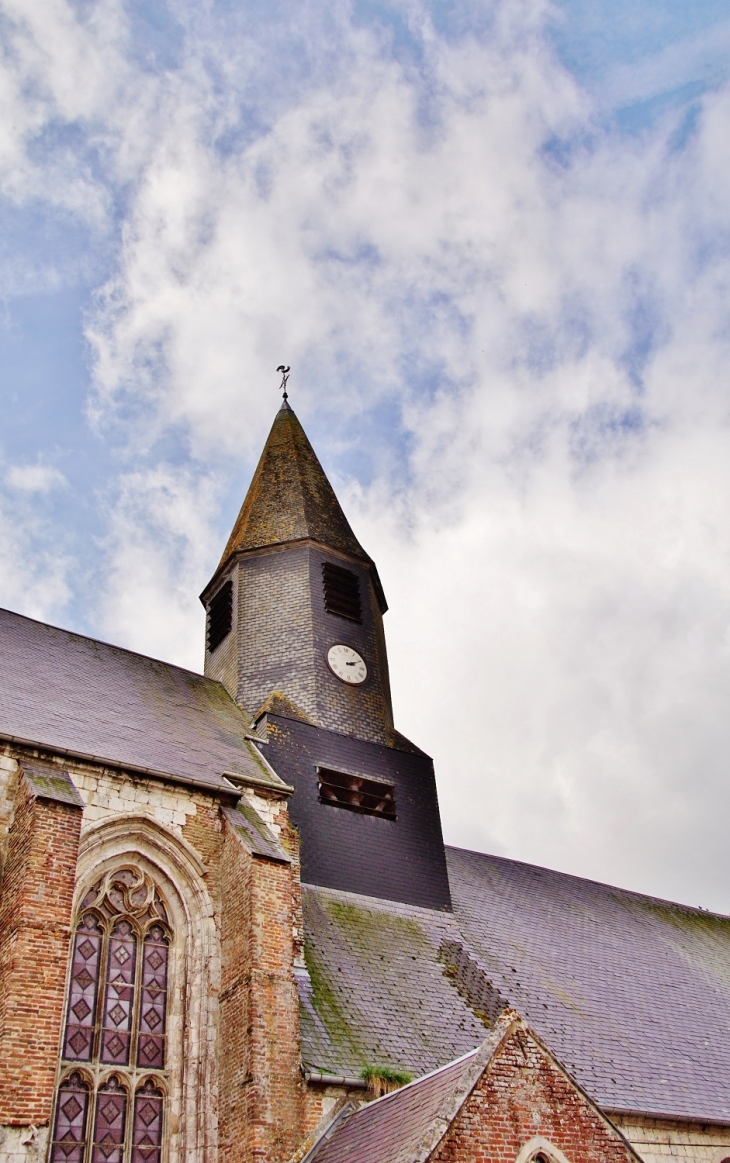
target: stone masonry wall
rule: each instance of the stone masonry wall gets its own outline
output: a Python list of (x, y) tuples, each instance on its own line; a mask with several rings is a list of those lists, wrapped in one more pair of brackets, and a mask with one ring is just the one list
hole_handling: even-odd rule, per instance
[(25, 779), (21, 779), (9, 834), (0, 905), (0, 1125), (38, 1126), (47, 1123), (51, 1112), (56, 1059), (63, 1008), (66, 967), (81, 818), (80, 808), (35, 797)]
[(10, 755), (8, 749), (0, 747), (0, 879), (6, 856), (9, 829), (12, 822), (18, 779), (18, 764), (16, 759)]
[(646, 1163), (665, 1163), (669, 1160), (686, 1160), (695, 1163), (721, 1163), (730, 1157), (730, 1127), (715, 1126), (708, 1124), (628, 1117), (612, 1116), (612, 1120), (630, 1142), (636, 1151)]
[[(218, 798), (201, 791), (49, 755), (41, 758), (69, 773), (84, 808), (34, 800), (18, 787), (17, 758), (23, 759), (22, 749), (10, 748), (15, 754), (0, 757), (0, 841), (10, 835), (1, 902), (6, 934), (9, 917), (22, 914), (21, 938), (33, 945), (33, 970), (40, 978), (35, 986), (26, 960), (23, 964), (22, 992), (34, 1029), (0, 1061), (0, 1163), (38, 1163), (45, 1157), (58, 1058), (75, 884), (78, 893), (98, 875), (94, 869), (111, 867), (127, 853), (148, 870), (160, 869), (160, 886), (169, 903), (177, 893), (184, 909), (173, 918), (174, 932), (188, 934), (177, 974), (185, 999), (171, 1009), (170, 1046), (181, 1044), (186, 1082), (171, 1093), (168, 1126), (170, 1160), (215, 1162), (220, 1148), (228, 1163), (277, 1163), (291, 1155), (302, 1134), (304, 1093), (299, 1067), (298, 1010), (292, 965), (301, 959), (301, 915), (296, 834), (289, 824), (285, 801), (264, 791), (246, 790), (245, 797), (292, 855), (292, 864), (254, 857), (240, 839), (226, 832)], [(28, 1060), (28, 1046), (37, 1048), (35, 1065)], [(0, 968), (3, 987), (13, 979)], [(11, 951), (17, 962), (17, 939)]]
[[(317, 710), (316, 721), (320, 726), (378, 743), (388, 743), (393, 725), (389, 676), (382, 617), (377, 603), (368, 568), (362, 564), (340, 559), (336, 554), (312, 548), (310, 552), (310, 584), (314, 634), (314, 655), (312, 660), (317, 682)], [(362, 605), (362, 623), (354, 622), (325, 611), (322, 565), (327, 561), (346, 568), (359, 577)], [(332, 674), (326, 659), (328, 648), (338, 642), (355, 648), (366, 661), (368, 675), (364, 683), (358, 686), (345, 684)]]
[(562, 1163), (561, 1155), (572, 1163), (635, 1163), (636, 1156), (620, 1135), (575, 1086), (526, 1029), (517, 1026), (503, 1041), (471, 1094), (464, 1104), (444, 1139), (431, 1156), (435, 1163), (471, 1163), (487, 1159), (491, 1163), (512, 1163), (531, 1154), (530, 1143), (555, 1163)]
[[(317, 725), (379, 743), (390, 743), (393, 727), (390, 688), (383, 622), (367, 565), (308, 544), (284, 546), (242, 555), (227, 573), (233, 584), (234, 609), (232, 633), (205, 660), (205, 674), (223, 683), (245, 712), (253, 715), (275, 689), (284, 693)], [(322, 566), (325, 560), (344, 567), (359, 576), (363, 618), (361, 624), (325, 611)], [(365, 657), (369, 673), (363, 685), (349, 686), (331, 674), (326, 658), (328, 648), (339, 641), (354, 648)]]

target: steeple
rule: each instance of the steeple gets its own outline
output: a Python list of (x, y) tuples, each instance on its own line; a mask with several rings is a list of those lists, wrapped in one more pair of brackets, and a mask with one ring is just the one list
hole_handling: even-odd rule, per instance
[[(387, 606), (375, 564), (358, 541), (296, 414), (285, 399), (275, 418), (249, 488), (215, 574), (201, 596), (208, 613), (205, 673), (220, 680), (244, 709), (254, 715), (275, 690), (310, 721), (321, 726), (384, 742), (394, 737), (382, 616)], [(329, 649), (339, 645), (358, 651), (366, 660), (367, 680), (349, 687), (333, 675)]]
[(274, 421), (247, 494), (222, 557), (221, 567), (236, 550), (248, 550), (309, 538), (365, 560), (370, 560), (356, 538), (302, 426), (288, 402), (284, 401)]
[(357, 540), (308, 438), (294, 411), (285, 398), (275, 418), (246, 496), (224, 551), (216, 573), (222, 570), (234, 554), (297, 541), (311, 540), (368, 563), (381, 610), (385, 612), (387, 606), (375, 565)]
[(310, 443), (286, 398), (274, 422), (238, 517), (214, 577), (200, 597), (207, 610), (205, 674), (221, 682), (258, 726), (266, 759), (295, 790), (289, 809), (302, 837), (302, 877), (309, 882), (436, 908), (449, 908), (449, 892), (432, 761), (394, 729), (383, 618), (386, 606), (375, 565), (355, 536)]

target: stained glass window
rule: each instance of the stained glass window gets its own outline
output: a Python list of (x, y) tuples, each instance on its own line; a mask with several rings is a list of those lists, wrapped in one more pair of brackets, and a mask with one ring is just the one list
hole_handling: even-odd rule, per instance
[(83, 1163), (89, 1099), (89, 1085), (75, 1072), (64, 1080), (59, 1088), (51, 1154), (51, 1163)]
[(161, 1067), (164, 1062), (164, 1055), (167, 984), (168, 940), (161, 926), (155, 925), (148, 932), (144, 940), (142, 964), (142, 980), (137, 1064), (141, 1067)]
[(77, 929), (74, 942), (67, 1022), (64, 1046), (64, 1057), (78, 1061), (89, 1061), (92, 1055), (96, 1001), (98, 986), (102, 929), (97, 919), (92, 913), (83, 918)]
[(160, 1163), (162, 1136), (163, 1095), (152, 1079), (148, 1079), (135, 1095), (132, 1159), (131, 1163)]
[(97, 1095), (92, 1157), (92, 1163), (122, 1163), (123, 1158), (127, 1102), (127, 1091), (117, 1077), (113, 1077), (99, 1088)]
[(74, 935), (62, 1056), (50, 1163), (161, 1163), (166, 1087), (166, 1028), (169, 956), (171, 935), (165, 906), (150, 876), (129, 865), (104, 876), (85, 896)]
[(133, 1016), (134, 990), (136, 962), (137, 938), (130, 920), (122, 919), (116, 923), (112, 929), (108, 943), (107, 967), (100, 1057), (102, 1062), (125, 1065), (129, 1062), (130, 1034)]

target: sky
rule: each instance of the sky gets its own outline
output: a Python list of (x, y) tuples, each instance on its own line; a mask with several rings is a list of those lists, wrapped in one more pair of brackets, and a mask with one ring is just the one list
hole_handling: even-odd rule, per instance
[(0, 0), (0, 355), (3, 371), (0, 434), (0, 603), (12, 609), (198, 670), (202, 667), (203, 613), (197, 597), (216, 566), (279, 402), (277, 364), (291, 364), (290, 397), (361, 541), (376, 560), (390, 606), (386, 621), (397, 726), (435, 757), (446, 840), (728, 913), (730, 905), (730, 434), (730, 2), (515, 0)]

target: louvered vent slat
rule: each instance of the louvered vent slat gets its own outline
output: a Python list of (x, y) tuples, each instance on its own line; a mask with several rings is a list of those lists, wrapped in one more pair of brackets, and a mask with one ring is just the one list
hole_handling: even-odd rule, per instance
[(328, 562), (322, 564), (325, 608), (327, 612), (357, 622), (362, 622), (362, 611), (359, 580), (358, 576), (351, 571)]
[(396, 819), (396, 806), (394, 796), (394, 785), (321, 767), (318, 770), (319, 792), (319, 802), (364, 814), (381, 816), (390, 819)]
[(232, 583), (229, 579), (221, 588), (211, 601), (208, 612), (208, 623), (207, 634), (208, 650), (212, 653), (228, 635), (232, 628), (233, 599), (232, 594)]

